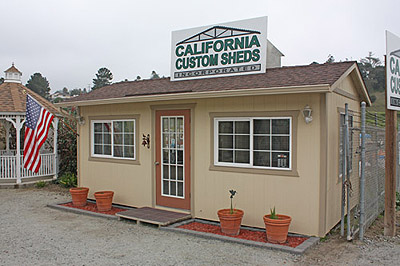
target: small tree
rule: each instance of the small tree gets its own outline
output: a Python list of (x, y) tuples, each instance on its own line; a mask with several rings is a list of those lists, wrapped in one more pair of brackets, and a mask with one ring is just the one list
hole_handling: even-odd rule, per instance
[(372, 52), (369, 52), (369, 55), (364, 58), (360, 59), (358, 64), (361, 73), (363, 77), (367, 88), (369, 92), (383, 92), (385, 89), (385, 68), (382, 64), (381, 60), (374, 56)]
[(335, 59), (333, 55), (329, 54), (327, 59), (325, 63), (334, 63), (335, 61)]
[(111, 84), (111, 80), (113, 79), (113, 75), (110, 70), (104, 67), (99, 69), (96, 75), (96, 77), (97, 78), (93, 79), (93, 85), (92, 89), (94, 90)]
[(4, 78), (0, 78), (0, 83), (1, 85), (4, 81)]
[(50, 90), (49, 83), (45, 77), (43, 77), (41, 73), (34, 73), (27, 82), (26, 87), (37, 93), (43, 97), (47, 99), (49, 99), (50, 94)]
[(157, 72), (153, 70), (151, 74), (150, 79), (160, 79), (160, 76), (156, 73)]
[(74, 96), (79, 95), (86, 93), (86, 91), (79, 88), (80, 89), (76, 88), (78, 89), (74, 89), (70, 91), (70, 96)]

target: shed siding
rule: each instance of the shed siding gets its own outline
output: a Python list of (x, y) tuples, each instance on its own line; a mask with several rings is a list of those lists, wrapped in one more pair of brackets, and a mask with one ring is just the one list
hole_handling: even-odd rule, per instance
[[(236, 189), (238, 193), (233, 200), (236, 207), (245, 211), (243, 225), (264, 227), (262, 218), (271, 208), (276, 207), (277, 212), (292, 216), (293, 221), (289, 231), (311, 235), (318, 235), (319, 222), (320, 162), (320, 94), (296, 94), (292, 95), (258, 96), (203, 99), (189, 101), (173, 101), (93, 106), (81, 107), (81, 115), (85, 118), (86, 124), (80, 127), (79, 165), (80, 185), (90, 187), (90, 197), (93, 198), (93, 192), (100, 190), (115, 190), (114, 202), (139, 207), (144, 206), (154, 206), (155, 185), (154, 166), (154, 118), (151, 106), (173, 104), (195, 104), (192, 116), (193, 141), (192, 152), (192, 215), (205, 219), (218, 220), (216, 213), (219, 208), (229, 208), (229, 189)], [(240, 173), (210, 170), (211, 162), (211, 122), (210, 113), (217, 112), (283, 111), (301, 111), (307, 103), (313, 110), (313, 122), (306, 125), (300, 112), (297, 118), (297, 139), (293, 140), (297, 145), (297, 166), (298, 176), (267, 175), (263, 174)], [(89, 161), (90, 142), (89, 117), (111, 116), (117, 117), (123, 115), (140, 115), (138, 135), (151, 133), (151, 150), (141, 146), (139, 141), (137, 149), (140, 165), (108, 162)]]
[[(341, 215), (341, 196), (342, 182), (340, 177), (339, 179), (339, 146), (340, 114), (338, 108), (344, 110), (345, 103), (349, 103), (349, 110), (355, 113), (353, 117), (355, 127), (360, 127), (360, 97), (354, 86), (354, 84), (349, 75), (337, 86), (342, 90), (343, 90), (359, 99), (357, 101), (336, 93), (328, 94), (329, 110), (329, 117), (328, 132), (329, 136), (328, 141), (328, 166), (327, 199), (327, 220), (326, 233), (340, 221)], [(351, 174), (351, 180), (353, 191), (353, 195), (351, 198), (351, 205), (354, 206), (359, 199), (359, 185), (358, 166), (359, 156), (353, 158), (353, 170)], [(352, 146), (355, 147), (356, 143)], [(356, 138), (354, 140), (355, 143)]]

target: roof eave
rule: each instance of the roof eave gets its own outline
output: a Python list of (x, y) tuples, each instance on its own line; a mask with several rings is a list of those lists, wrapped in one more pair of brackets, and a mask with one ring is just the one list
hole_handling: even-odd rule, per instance
[(360, 71), (356, 62), (354, 62), (354, 64), (350, 67), (342, 74), (340, 78), (335, 81), (331, 86), (333, 90), (348, 76), (354, 72), (359, 82), (360, 90), (362, 99), (366, 102), (368, 106), (372, 106), (372, 102), (369, 94), (365, 84)]
[(144, 95), (124, 97), (93, 100), (81, 101), (72, 101), (56, 103), (55, 105), (60, 107), (79, 106), (85, 106), (109, 104), (123, 103), (156, 101), (169, 100), (195, 99), (208, 98), (232, 97), (239, 96), (269, 95), (284, 94), (309, 93), (323, 93), (330, 92), (330, 84), (319, 84), (317, 85), (311, 85), (297, 86), (283, 87), (261, 88), (247, 89), (229, 90), (198, 92), (191, 92), (168, 94)]

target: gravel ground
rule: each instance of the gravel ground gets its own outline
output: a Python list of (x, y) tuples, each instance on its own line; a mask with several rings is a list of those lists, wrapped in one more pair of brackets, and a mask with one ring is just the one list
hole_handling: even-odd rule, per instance
[(393, 238), (382, 237), (379, 226), (375, 226), (372, 232), (367, 232), (368, 239), (363, 243), (359, 241), (350, 242), (344, 241), (335, 234), (331, 235), (328, 240), (316, 246), (301, 256), (215, 240), (205, 239), (187, 235), (163, 231), (151, 226), (137, 225), (131, 222), (124, 222), (70, 213), (45, 207), (49, 204), (71, 200), (67, 191), (54, 186), (41, 189), (0, 189), (0, 265), (219, 265), (364, 265), (368, 264), (387, 265), (400, 265), (400, 235)]
[(295, 256), (289, 254), (214, 240), (210, 240), (176, 233), (163, 231), (151, 226), (137, 225), (131, 222), (124, 222), (70, 213), (49, 208), (45, 205), (69, 200), (69, 195), (64, 192), (56, 192), (45, 189), (26, 189), (8, 190), (2, 189), (0, 193), (0, 265), (180, 265), (184, 264), (197, 265), (216, 265), (220, 264), (241, 265), (245, 264), (260, 265), (276, 265), (289, 264)]

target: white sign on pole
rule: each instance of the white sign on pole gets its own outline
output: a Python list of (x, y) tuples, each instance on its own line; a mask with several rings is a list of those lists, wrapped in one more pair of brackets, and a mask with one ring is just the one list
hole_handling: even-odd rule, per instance
[(387, 94), (387, 109), (393, 110), (400, 111), (400, 38), (388, 31), (386, 31), (386, 72), (387, 82), (386, 86)]
[(171, 58), (171, 81), (228, 76), (235, 75), (265, 73), (266, 69), (267, 43), (267, 16), (258, 18), (218, 24), (176, 31), (172, 31)]

